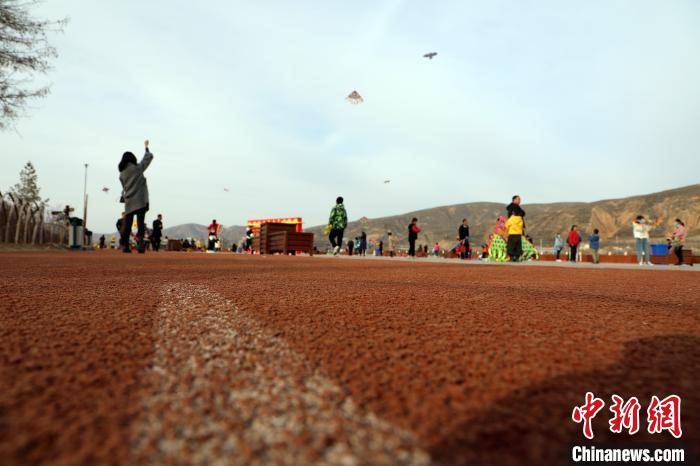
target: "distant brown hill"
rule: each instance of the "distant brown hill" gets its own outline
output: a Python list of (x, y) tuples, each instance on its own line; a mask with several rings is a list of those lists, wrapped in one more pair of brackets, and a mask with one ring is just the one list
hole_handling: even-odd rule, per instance
[[(639, 213), (649, 218), (661, 220), (661, 225), (652, 232), (652, 242), (663, 241), (675, 218), (681, 218), (689, 229), (688, 246), (700, 247), (700, 184), (651, 194), (585, 203), (574, 202), (541, 204), (523, 204), (526, 214), (527, 233), (533, 237), (535, 244), (550, 247), (556, 232), (567, 233), (572, 224), (577, 224), (586, 237), (594, 228), (598, 228), (604, 245), (629, 245), (632, 241), (630, 224)], [(483, 243), (491, 232), (498, 216), (505, 214), (505, 203), (477, 202), (425, 209), (394, 216), (371, 219), (365, 217), (349, 223), (345, 236), (346, 240), (357, 236), (364, 230), (370, 239), (386, 239), (386, 232), (391, 231), (397, 238), (399, 247), (407, 247), (407, 225), (412, 217), (417, 217), (422, 231), (417, 242), (431, 245), (438, 241), (443, 247), (451, 247), (455, 242), (457, 229), (463, 218), (468, 218), (473, 243)], [(307, 230), (315, 233), (317, 246), (325, 248), (328, 244), (327, 239), (322, 236), (322, 225)]]

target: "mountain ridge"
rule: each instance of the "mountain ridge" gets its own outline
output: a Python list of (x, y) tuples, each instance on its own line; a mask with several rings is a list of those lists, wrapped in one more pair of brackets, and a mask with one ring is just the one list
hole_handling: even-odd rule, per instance
[[(527, 233), (533, 237), (536, 245), (550, 246), (556, 233), (566, 234), (572, 224), (578, 224), (585, 240), (593, 228), (599, 228), (603, 246), (629, 247), (633, 242), (630, 223), (638, 214), (661, 220), (661, 225), (652, 231), (652, 242), (663, 241), (675, 218), (680, 218), (686, 223), (689, 247), (700, 248), (700, 183), (651, 193), (586, 202), (579, 201), (523, 204), (526, 214)], [(370, 240), (386, 240), (388, 230), (395, 235), (397, 247), (407, 247), (406, 232), (411, 217), (418, 217), (422, 230), (417, 243), (433, 245), (437, 241), (444, 247), (451, 247), (456, 241), (457, 229), (464, 217), (469, 219), (472, 243), (484, 243), (491, 232), (499, 215), (505, 215), (505, 203), (479, 201), (424, 208), (404, 213), (374, 218), (362, 217), (349, 223), (343, 241), (357, 237), (364, 230)], [(187, 223), (164, 228), (164, 236), (171, 238), (198, 238), (203, 241), (207, 235), (207, 226), (195, 223)], [(243, 225), (224, 226), (222, 237), (226, 246), (234, 242), (238, 244), (246, 232)], [(323, 250), (329, 245), (327, 237), (321, 233), (325, 225), (315, 225), (304, 230), (315, 234), (315, 244)]]
[[(559, 202), (523, 204), (526, 214), (527, 233), (533, 237), (536, 245), (550, 246), (556, 233), (566, 234), (572, 224), (577, 224), (585, 237), (597, 227), (605, 245), (628, 246), (632, 243), (631, 222), (638, 214), (661, 220), (661, 225), (652, 231), (652, 240), (663, 241), (675, 218), (681, 218), (687, 225), (689, 245), (700, 246), (700, 183), (652, 193), (587, 202)], [(370, 219), (365, 217), (348, 223), (345, 236), (345, 242), (365, 231), (370, 239), (386, 239), (386, 232), (393, 231), (399, 247), (407, 246), (406, 231), (411, 217), (418, 217), (422, 231), (417, 242), (431, 245), (438, 241), (442, 247), (451, 247), (456, 241), (457, 230), (462, 218), (468, 218), (473, 243), (484, 243), (491, 232), (499, 215), (505, 215), (506, 203), (486, 202), (481, 201), (426, 208), (395, 215)], [(306, 229), (316, 234), (316, 242), (321, 248), (328, 245), (327, 238), (321, 236), (323, 224)]]

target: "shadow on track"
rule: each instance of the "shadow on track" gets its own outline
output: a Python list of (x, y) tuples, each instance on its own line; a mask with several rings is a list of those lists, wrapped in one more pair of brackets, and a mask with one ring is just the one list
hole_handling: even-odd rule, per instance
[[(648, 447), (685, 448), (686, 464), (693, 464), (698, 458), (698, 451), (690, 446), (700, 444), (700, 337), (686, 335), (673, 335), (636, 340), (626, 343), (623, 357), (618, 363), (592, 372), (566, 374), (517, 391), (492, 405), (455, 430), (442, 441), (431, 447), (430, 453), (436, 464), (465, 465), (570, 465), (571, 446), (578, 445)], [(675, 440), (668, 432), (652, 435), (647, 432), (647, 408), (652, 395), (662, 398), (674, 393), (681, 397), (682, 439)], [(639, 417), (640, 431), (634, 435), (610, 433), (607, 424), (612, 414), (609, 410), (612, 394), (617, 394), (625, 399), (636, 395), (641, 405)], [(574, 406), (583, 404), (586, 391), (590, 391), (607, 403), (593, 420), (595, 438), (590, 442), (583, 436), (581, 425), (571, 421), (571, 413)]]

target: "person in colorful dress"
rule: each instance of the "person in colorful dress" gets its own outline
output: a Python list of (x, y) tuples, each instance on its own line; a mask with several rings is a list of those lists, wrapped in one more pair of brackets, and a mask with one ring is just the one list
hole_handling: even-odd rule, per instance
[[(683, 265), (683, 249), (685, 242), (686, 233), (685, 224), (679, 219), (675, 219), (675, 226), (673, 231), (671, 235), (671, 241), (673, 246), (673, 250), (678, 260), (677, 264), (678, 266)], [(692, 261), (689, 265), (693, 266)]]
[(497, 220), (492, 234), (489, 236), (487, 245), (488, 257), (489, 261), (504, 262), (507, 258), (507, 251), (506, 253), (507, 246), (504, 237), (506, 234), (505, 224), (506, 220), (504, 216), (499, 216)]
[(534, 260), (539, 260), (539, 253), (535, 247), (533, 243), (532, 238), (523, 236), (522, 239), (522, 253), (520, 259), (521, 261)]

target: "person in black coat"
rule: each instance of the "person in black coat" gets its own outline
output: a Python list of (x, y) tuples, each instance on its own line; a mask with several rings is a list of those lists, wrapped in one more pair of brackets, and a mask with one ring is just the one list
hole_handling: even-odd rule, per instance
[(367, 236), (366, 234), (363, 230), (361, 233), (359, 247), (359, 251), (360, 255), (364, 256), (366, 255), (367, 245)]
[(519, 195), (515, 195), (512, 197), (512, 201), (507, 207), (507, 218), (513, 215), (516, 215), (525, 218), (525, 211), (520, 207), (521, 199)]
[(249, 252), (252, 248), (252, 242), (254, 237), (254, 233), (252, 229), (251, 228), (247, 228), (245, 235), (245, 239), (244, 246), (245, 251), (243, 252)]
[(466, 218), (464, 218), (461, 225), (459, 226), (458, 233), (459, 242), (463, 245), (463, 249), (460, 255), (460, 259), (465, 259), (469, 257), (469, 237), (470, 235), (468, 222)]
[[(123, 248), (125, 244), (125, 239), (123, 231), (124, 220), (125, 214), (126, 213), (122, 212), (121, 217), (117, 220), (116, 224), (117, 232), (118, 230), (120, 236), (119, 245)], [(126, 238), (127, 242), (128, 242), (128, 237)]]
[(418, 219), (414, 217), (411, 222), (408, 226), (408, 238), (409, 246), (408, 255), (411, 257), (415, 257), (416, 251), (415, 247), (415, 243), (418, 237), (418, 233), (422, 230), (417, 226)]
[(159, 251), (160, 246), (161, 242), (163, 225), (162, 220), (162, 214), (158, 214), (157, 219), (154, 220), (152, 226), (153, 226), (152, 231), (151, 240), (153, 249), (155, 252)]

